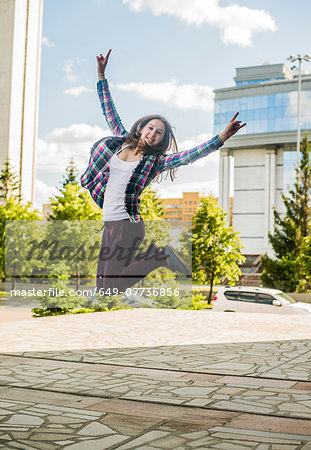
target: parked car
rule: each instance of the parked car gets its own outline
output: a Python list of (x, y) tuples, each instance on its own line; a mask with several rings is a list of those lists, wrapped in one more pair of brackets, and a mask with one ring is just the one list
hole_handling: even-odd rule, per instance
[(221, 287), (213, 299), (213, 311), (234, 312), (274, 313), (287, 314), (306, 314), (311, 313), (311, 304), (301, 302), (297, 302), (289, 296), (280, 290), (258, 287), (239, 286), (235, 287), (227, 286), (225, 287)]

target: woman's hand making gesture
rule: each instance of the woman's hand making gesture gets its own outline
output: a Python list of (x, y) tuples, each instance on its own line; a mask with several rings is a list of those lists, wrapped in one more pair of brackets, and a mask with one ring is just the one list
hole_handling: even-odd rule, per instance
[(239, 131), (242, 128), (247, 124), (245, 123), (241, 124), (241, 121), (237, 120), (236, 119), (239, 113), (240, 112), (237, 112), (228, 123), (228, 124), (224, 130), (224, 131), (219, 134), (220, 139), (224, 142)]
[(97, 65), (98, 79), (101, 80), (105, 78), (105, 72), (108, 61), (111, 51), (111, 49), (110, 49), (105, 57), (101, 54), (95, 58), (97, 58)]

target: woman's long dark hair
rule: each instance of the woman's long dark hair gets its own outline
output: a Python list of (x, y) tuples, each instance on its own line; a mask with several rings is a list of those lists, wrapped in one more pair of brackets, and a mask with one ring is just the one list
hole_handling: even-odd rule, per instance
[[(139, 148), (144, 155), (163, 155), (170, 151), (174, 153), (178, 153), (177, 143), (171, 126), (169, 122), (163, 116), (159, 115), (148, 115), (137, 120), (133, 125), (127, 137), (125, 142), (134, 148)], [(161, 120), (165, 127), (165, 130), (163, 138), (160, 143), (156, 146), (149, 146), (140, 142), (141, 130), (153, 119)], [(174, 169), (170, 169), (169, 174), (172, 181), (173, 181), (175, 177), (175, 173)]]

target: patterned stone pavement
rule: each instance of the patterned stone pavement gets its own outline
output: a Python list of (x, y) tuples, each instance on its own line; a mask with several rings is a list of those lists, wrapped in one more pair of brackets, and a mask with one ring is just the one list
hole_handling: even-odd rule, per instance
[[(5, 419), (0, 422), (1, 441), (0, 448), (43, 449), (51, 450), (63, 448), (75, 450), (98, 449), (177, 449), (210, 448), (230, 450), (235, 449), (283, 450), (288, 449), (300, 449), (309, 450), (311, 445), (310, 428), (307, 420), (298, 420), (260, 416), (253, 414), (241, 414), (230, 412), (208, 411), (197, 408), (189, 408), (164, 405), (160, 407), (134, 402), (126, 402), (118, 400), (103, 400), (93, 398), (85, 407), (77, 406), (77, 400), (73, 395), (55, 394), (44, 403), (32, 401), (1, 400), (1, 414), (6, 413)], [(5, 396), (6, 392), (0, 391)], [(21, 396), (22, 392), (17, 393)]]
[(57, 368), (47, 360), (43, 361), (37, 358), (3, 356), (0, 367), (0, 381), (3, 386), (7, 386), (23, 388), (34, 388), (45, 391), (52, 391), (107, 398), (115, 398), (148, 402), (189, 406), (194, 406), (211, 409), (238, 411), (311, 419), (311, 400), (307, 389), (311, 390), (311, 383), (303, 383), (295, 381), (289, 381), (239, 377), (230, 376), (206, 375), (201, 373), (150, 369), (141, 369), (128, 366), (121, 367), (109, 365), (74, 363), (59, 361)]
[(289, 379), (305, 381), (311, 381), (309, 358), (311, 347), (310, 340), (298, 340), (295, 341), (257, 342), (225, 344), (212, 344), (148, 347), (139, 348), (135, 347), (113, 349), (109, 348), (65, 351), (33, 352), (15, 352), (10, 354), (28, 357), (75, 361), (77, 362), (119, 365), (148, 368), (216, 374), (240, 375), (254, 377)]
[[(266, 316), (266, 329), (262, 315), (260, 325), (253, 323), (254, 314), (215, 314), (211, 330), (207, 329), (203, 335), (202, 320), (206, 326), (212, 313), (184, 314), (179, 311), (167, 311), (169, 331), (165, 337), (166, 346), (160, 333), (157, 340), (155, 330), (159, 331), (166, 319), (155, 310), (144, 312), (139, 309), (126, 314), (118, 310), (111, 315), (111, 322), (116, 325), (110, 342), (106, 341), (110, 312), (75, 316), (35, 319), (1, 324), (0, 336), (4, 338), (0, 351), (0, 449), (71, 449), (75, 450), (134, 449), (206, 449), (311, 450), (311, 401), (310, 358), (311, 342), (308, 323), (296, 333), (287, 316), (277, 317), (274, 328), (270, 314)], [(97, 345), (91, 347), (80, 339), (85, 336), (94, 337), (94, 325)], [(181, 344), (176, 343), (182, 336), (181, 329), (189, 339)], [(224, 337), (226, 332), (236, 338), (231, 344)], [(213, 333), (217, 328), (220, 332), (215, 344)], [(129, 330), (139, 330), (135, 336), (129, 336)], [(150, 333), (150, 317), (155, 319)], [(100, 323), (104, 329), (100, 340)], [(290, 316), (295, 322), (301, 316)], [(263, 340), (270, 332), (271, 340)], [(56, 346), (62, 336), (63, 345)], [(236, 326), (240, 323), (240, 335)], [(282, 339), (287, 332), (288, 340)], [(227, 331), (221, 331), (225, 324)]]

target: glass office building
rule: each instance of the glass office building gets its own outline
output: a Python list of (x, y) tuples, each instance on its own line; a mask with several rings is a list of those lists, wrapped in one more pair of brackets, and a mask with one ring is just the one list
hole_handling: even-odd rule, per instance
[[(282, 64), (266, 64), (261, 66), (236, 68), (235, 86), (215, 90), (214, 134), (221, 132), (234, 114), (239, 111), (241, 120), (247, 122), (247, 126), (236, 136), (230, 139), (222, 149), (220, 161), (220, 204), (225, 210), (229, 210), (230, 186), (230, 177), (234, 178), (233, 224), (240, 233), (243, 244), (246, 248), (245, 254), (261, 254), (267, 252), (271, 254), (268, 237), (269, 231), (273, 231), (273, 207), (282, 212), (283, 204), (280, 192), (286, 192), (295, 179), (296, 154), (298, 79), (297, 69), (288, 67)], [(302, 72), (301, 113), (301, 134), (311, 130), (311, 76)], [(230, 162), (234, 158), (234, 173), (231, 175)]]
[[(244, 132), (247, 134), (260, 133), (267, 133), (283, 131), (297, 131), (297, 92), (282, 92), (268, 94), (248, 96), (217, 101), (215, 105), (214, 122), (216, 133), (222, 131), (235, 112), (239, 111), (241, 116), (247, 123), (247, 127)], [(301, 98), (301, 129), (311, 129), (311, 116), (307, 106), (311, 104), (311, 90), (303, 92)]]

